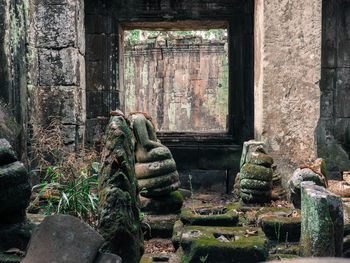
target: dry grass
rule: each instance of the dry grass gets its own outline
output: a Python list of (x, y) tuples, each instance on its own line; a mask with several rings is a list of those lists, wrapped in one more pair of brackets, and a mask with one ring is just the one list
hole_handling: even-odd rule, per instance
[(58, 120), (53, 119), (49, 125), (35, 125), (35, 129), (33, 129), (33, 134), (31, 140), (31, 149), (29, 153), (29, 166), (35, 169), (39, 172), (41, 181), (47, 179), (48, 174), (46, 172), (50, 167), (54, 167), (56, 173), (62, 174), (62, 180), (67, 181), (77, 178), (80, 174), (82, 169), (88, 171), (91, 164), (99, 159), (98, 154), (94, 147), (88, 148), (82, 145), (81, 145), (74, 150), (68, 146), (64, 144), (65, 135)]

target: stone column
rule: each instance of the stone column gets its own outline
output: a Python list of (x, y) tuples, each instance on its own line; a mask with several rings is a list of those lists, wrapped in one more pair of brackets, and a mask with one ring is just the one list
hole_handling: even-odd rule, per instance
[(315, 138), (314, 134), (320, 114), (320, 89), (319, 85), (321, 68), (321, 30), (322, 0), (301, 1), (279, 0), (255, 0), (255, 7), (255, 138), (266, 143), (268, 152), (272, 155), (283, 177), (284, 184), (297, 164), (313, 160), (316, 156)]
[(50, 117), (58, 118), (64, 129), (66, 136), (65, 143), (73, 149), (79, 141), (83, 140), (86, 116), (85, 97), (85, 57), (84, 6), (84, 0), (69, 0), (51, 1), (38, 0), (29, 2), (28, 54), (29, 72), (28, 86), (29, 104), (29, 121), (31, 125), (44, 124), (50, 121)]

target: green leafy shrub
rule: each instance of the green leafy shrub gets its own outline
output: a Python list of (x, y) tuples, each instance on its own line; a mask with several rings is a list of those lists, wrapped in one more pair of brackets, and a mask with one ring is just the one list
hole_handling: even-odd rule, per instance
[(94, 227), (97, 212), (98, 198), (95, 193), (97, 188), (98, 182), (96, 178), (98, 173), (99, 163), (93, 163), (92, 166), (91, 173), (84, 169), (81, 169), (79, 176), (70, 180), (65, 180), (62, 173), (60, 173), (54, 166), (47, 168), (47, 178), (48, 179), (33, 187), (33, 191), (39, 189), (38, 193), (31, 205), (30, 209), (37, 207), (46, 215), (51, 215), (60, 213), (75, 216), (87, 222)]

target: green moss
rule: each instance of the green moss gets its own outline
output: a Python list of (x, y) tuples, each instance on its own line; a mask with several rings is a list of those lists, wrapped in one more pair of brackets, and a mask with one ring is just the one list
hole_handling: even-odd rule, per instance
[[(235, 211), (230, 207), (225, 205), (226, 211), (224, 214), (212, 215), (204, 215), (194, 214), (191, 209), (187, 207), (182, 209), (181, 213), (180, 218), (183, 223), (187, 225), (194, 225), (215, 226), (236, 226), (238, 222), (238, 217)], [(215, 209), (215, 207), (212, 208)]]
[(0, 263), (18, 263), (22, 261), (23, 259), (23, 257), (17, 255), (11, 254), (4, 254), (0, 253)]
[[(267, 257), (267, 249), (265, 246), (265, 236), (261, 230), (256, 228), (236, 227), (216, 227), (194, 226), (185, 226), (182, 230), (181, 246), (183, 251), (184, 257), (188, 262), (200, 262), (200, 257), (207, 257), (207, 263), (211, 263), (227, 262), (228, 257), (234, 259), (238, 262), (251, 262), (264, 261)], [(216, 238), (222, 235), (232, 237), (231, 242), (221, 242)], [(259, 232), (257, 236), (245, 236), (246, 230)], [(191, 237), (188, 233), (201, 233), (197, 236)]]

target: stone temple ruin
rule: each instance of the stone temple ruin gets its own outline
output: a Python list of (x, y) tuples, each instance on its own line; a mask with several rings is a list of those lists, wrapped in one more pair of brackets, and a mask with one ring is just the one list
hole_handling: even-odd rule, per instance
[(326, 257), (325, 262), (338, 262), (350, 257), (350, 73), (350, 2), (346, 0), (206, 0), (0, 0), (0, 262), (216, 262), (255, 262), (292, 258), (297, 262), (311, 262), (310, 257)]

